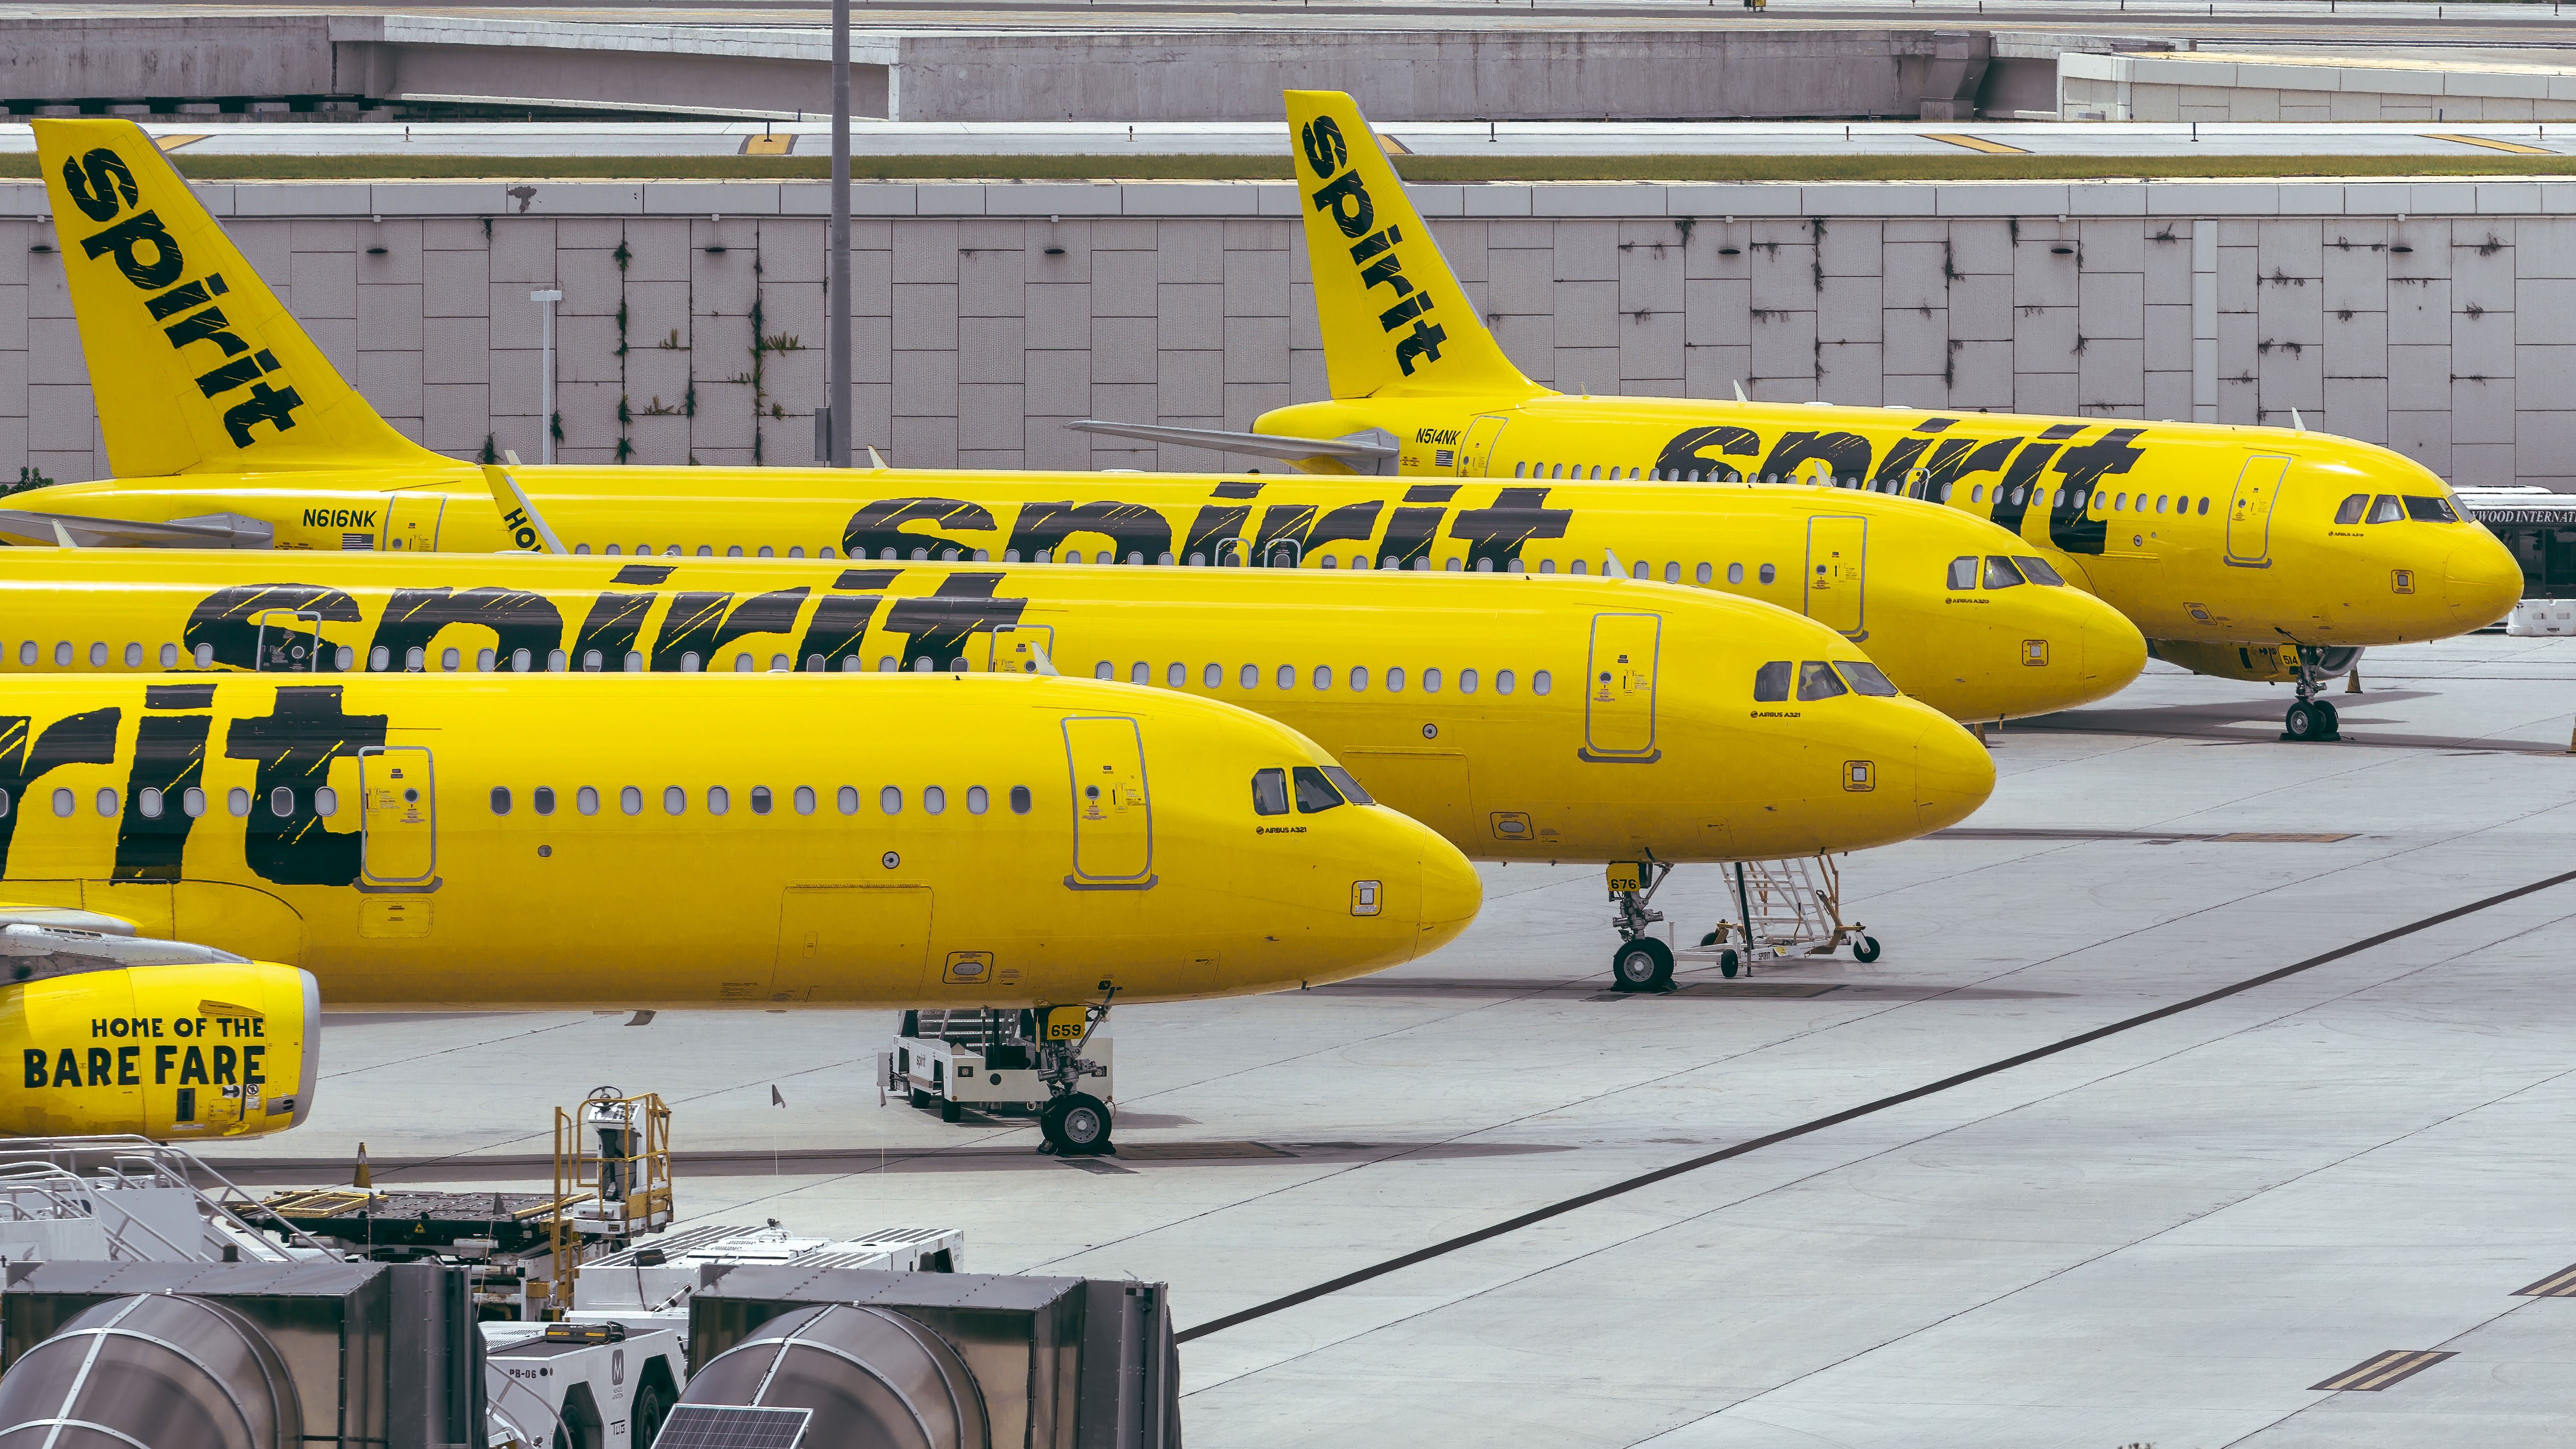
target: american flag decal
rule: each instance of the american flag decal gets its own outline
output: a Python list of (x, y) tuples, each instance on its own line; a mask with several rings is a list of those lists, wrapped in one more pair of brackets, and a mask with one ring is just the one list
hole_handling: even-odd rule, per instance
[(1455, 457), (1454, 450), (1446, 449), (1435, 450), (1435, 467), (1447, 468), (1455, 466)]

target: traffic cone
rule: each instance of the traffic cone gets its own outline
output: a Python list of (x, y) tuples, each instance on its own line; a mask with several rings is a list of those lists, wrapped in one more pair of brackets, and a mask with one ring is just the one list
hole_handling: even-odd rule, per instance
[(372, 1189), (371, 1169), (365, 1144), (361, 1142), (358, 1146), (352, 1186), (361, 1189)]
[(2364, 692), (2357, 664), (2348, 675), (2347, 694), (2358, 695)]

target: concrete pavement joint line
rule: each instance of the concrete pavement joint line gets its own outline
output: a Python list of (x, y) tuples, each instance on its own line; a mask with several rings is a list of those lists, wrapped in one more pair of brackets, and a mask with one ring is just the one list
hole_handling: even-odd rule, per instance
[[(1822, 1166), (1610, 1242), (1594, 1246), (1572, 1256), (1476, 1289), (1441, 1303), (1366, 1329), (1361, 1333), (1380, 1331), (1576, 1264), (1584, 1260), (1717, 1215), (1773, 1195), (1895, 1154), (2083, 1092), (2151, 1067), (2175, 1061), (2217, 1043), (2233, 1039), (2432, 971), (2469, 956), (2554, 926), (2569, 918), (2563, 915), (2374, 982), (2369, 982), (2245, 1025), (2216, 1038), (2184, 1044), (2162, 1054), (2138, 1061), (2022, 1102), (2012, 1103), (1987, 1113), (1881, 1146), (1860, 1156)], [(2569, 1072), (2560, 1072), (2517, 1087), (2490, 1100), (2467, 1107), (2374, 1146), (2346, 1154), (2344, 1158), (2255, 1190), (2234, 1201), (2240, 1204), (2266, 1192), (2421, 1133), (2475, 1111), (2490, 1107), (2566, 1076)], [(1990, 1303), (1999, 1301), (2033, 1285), (2028, 1282), (1984, 1302), (1942, 1317), (1788, 1380), (1790, 1384), (1826, 1371)], [(1326, 1344), (1314, 1345), (1299, 1353), (1196, 1390), (1192, 1394), (1208, 1392), (1258, 1372), (1269, 1371), (1322, 1348), (1338, 1346), (1362, 1335), (1355, 1334)], [(2040, 1283), (2121, 1249), (2115, 1247), (2032, 1281)], [(1704, 1419), (1787, 1386), (1786, 1382), (1710, 1412)], [(2126, 1246), (2150, 1240), (2185, 1224), (2176, 1222)], [(1673, 1432), (1686, 1424), (1656, 1432), (1656, 1438)], [(2184, 1221), (2195, 1221), (2208, 1213)]]
[(1248, 1308), (1175, 1334), (1176, 1344), (1192, 1341), (1575, 1211), (1728, 1160), (1809, 1135), (2057, 1055), (2220, 1001), (2530, 895), (2576, 880), (2576, 871), (2567, 871), (2391, 929), (2304, 960), (2038, 1048), (1653, 1171), (1631, 1177)]
[[(2329, 1392), (2220, 1445), (2217, 1449), (2234, 1449), (2297, 1417), (2333, 1401), (2336, 1394)], [(2446, 1349), (2451, 1345), (2463, 1343), (2471, 1336), (2514, 1314), (2522, 1311), (2538, 1300), (2525, 1299), (2443, 1340), (2435, 1347)]]
[[(2147, 1243), (2288, 1186), (2313, 1178), (2575, 1074), (2570, 1068), (2529, 1081), (2393, 1136), (2253, 1189), (2128, 1241), (2111, 1246), (1890, 1337), (1636, 1442), (1646, 1444), (1855, 1361), (2128, 1250)], [(2176, 1060), (2208, 1047), (2447, 966), (2475, 952), (2491, 949), (2567, 920), (2561, 917), (2378, 981), (2371, 982), (2232, 1031), (2225, 1036), (2191, 1044), (2051, 1094), (1902, 1144), (1910, 1147), (2129, 1075), (2144, 1068)]]
[(410, 1057), (373, 1062), (360, 1066), (322, 1073), (321, 1080), (327, 1081), (443, 1056), (458, 1050), (474, 1050), (585, 1024), (587, 1017), (577, 1017), (571, 1020), (479, 1042), (442, 1047)]

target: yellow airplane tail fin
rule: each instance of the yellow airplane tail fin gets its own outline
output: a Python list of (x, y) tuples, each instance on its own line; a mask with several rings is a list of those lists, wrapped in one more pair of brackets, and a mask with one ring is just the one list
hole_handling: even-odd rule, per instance
[(1453, 272), (1352, 97), (1334, 91), (1288, 91), (1285, 101), (1330, 390), (1337, 399), (1389, 393), (1534, 395), (1545, 391), (1523, 376), (1501, 349)]
[(345, 381), (241, 254), (149, 137), (125, 120), (43, 120), (34, 125), (39, 156), (110, 465), (119, 476), (327, 467), (454, 466), (399, 434)]

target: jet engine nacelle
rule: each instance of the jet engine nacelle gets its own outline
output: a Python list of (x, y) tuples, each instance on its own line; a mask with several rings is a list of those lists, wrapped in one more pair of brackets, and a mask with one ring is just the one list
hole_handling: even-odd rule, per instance
[[(2150, 655), (2202, 675), (2254, 682), (2289, 682), (2297, 677), (2300, 649), (2294, 645), (2238, 646), (2186, 641), (2149, 640)], [(2318, 679), (2339, 677), (2352, 672), (2362, 653), (2360, 648), (2336, 647), (2309, 651)]]
[(0, 1062), (24, 1087), (0, 1100), (0, 1135), (54, 1136), (132, 1134), (168, 1142), (271, 1133), (302, 1123), (310, 1109), (318, 1065), (319, 988), (312, 975), (293, 966), (245, 960), (207, 947), (47, 925), (16, 923), (0, 926)]

